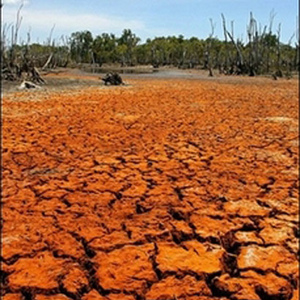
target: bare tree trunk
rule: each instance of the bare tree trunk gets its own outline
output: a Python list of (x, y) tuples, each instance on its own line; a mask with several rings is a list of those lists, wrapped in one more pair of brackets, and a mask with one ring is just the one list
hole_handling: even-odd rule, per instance
[(225, 61), (224, 65), (223, 72), (225, 72), (225, 74), (228, 74), (229, 60), (229, 51), (228, 46), (227, 31), (225, 18), (223, 14), (221, 14), (223, 23), (223, 30), (225, 41)]
[(212, 46), (212, 40), (214, 33), (215, 28), (215, 24), (213, 23), (212, 19), (210, 19), (211, 27), (211, 34), (209, 36), (209, 41), (206, 54), (207, 64), (207, 65), (209, 72), (209, 76), (212, 77), (213, 77), (212, 64), (211, 52)]
[(253, 15), (251, 11), (250, 13), (250, 21), (249, 25), (247, 29), (248, 36), (250, 49), (249, 54), (249, 59), (248, 63), (249, 69), (249, 76), (255, 76), (257, 72), (258, 58), (258, 40), (257, 25), (256, 21), (253, 17)]
[(281, 77), (283, 76), (281, 68), (281, 51), (280, 42), (281, 26), (281, 22), (278, 27), (277, 33), (278, 37), (277, 44), (277, 53), (276, 70), (276, 76)]
[(238, 45), (234, 40), (233, 36), (227, 31), (227, 33), (231, 41), (235, 47), (237, 52), (237, 59), (236, 64), (235, 64), (238, 70), (238, 72), (243, 72), (244, 64), (244, 60), (242, 52)]
[[(271, 11), (270, 15), (269, 30), (269, 36), (271, 36), (272, 32), (273, 23), (274, 21), (275, 15), (274, 11)], [(266, 63), (267, 67), (266, 72), (269, 73), (270, 71), (270, 51), (271, 53), (270, 45), (267, 45), (267, 59)]]
[(297, 17), (296, 24), (296, 35), (295, 52), (294, 65), (295, 69), (299, 72), (300, 66), (300, 48), (299, 29), (299, 17)]
[(44, 80), (40, 75), (38, 71), (35, 67), (32, 67), (31, 74), (32, 72), (32, 81), (39, 83), (40, 83), (44, 84), (45, 82)]
[(51, 53), (50, 54), (45, 64), (43, 65), (42, 70), (45, 70), (48, 66), (51, 61), (51, 60), (53, 56), (53, 52)]

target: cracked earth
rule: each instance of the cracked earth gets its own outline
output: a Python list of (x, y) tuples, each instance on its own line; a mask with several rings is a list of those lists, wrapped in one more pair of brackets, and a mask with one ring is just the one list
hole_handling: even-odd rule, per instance
[(3, 99), (2, 196), (2, 300), (122, 300), (226, 300), (298, 300), (299, 284), (298, 260), (299, 256), (298, 173), (298, 82), (294, 80), (273, 81), (261, 78), (245, 79), (235, 81), (183, 79), (143, 79), (131, 78), (125, 87), (103, 87), (98, 82), (91, 86), (56, 90), (16, 91), (5, 94)]

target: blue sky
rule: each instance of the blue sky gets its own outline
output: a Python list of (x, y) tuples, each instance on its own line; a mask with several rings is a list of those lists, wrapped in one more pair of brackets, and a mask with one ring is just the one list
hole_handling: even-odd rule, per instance
[(20, 33), (20, 38), (26, 40), (27, 31), (30, 32), (32, 42), (44, 42), (48, 38), (51, 28), (55, 25), (52, 37), (58, 42), (61, 35), (70, 36), (72, 32), (80, 30), (90, 30), (95, 36), (104, 32), (113, 33), (120, 37), (123, 29), (129, 28), (144, 41), (148, 37), (176, 35), (181, 34), (188, 38), (194, 36), (205, 39), (211, 33), (210, 17), (215, 24), (215, 34), (218, 38), (223, 39), (221, 12), (225, 15), (229, 29), (232, 19), (234, 23), (235, 36), (247, 42), (246, 26), (249, 20), (250, 10), (261, 25), (269, 25), (270, 14), (273, 10), (275, 14), (273, 29), (275, 33), (278, 28), (278, 24), (281, 23), (281, 34), (283, 42), (287, 42), (296, 30), (298, 11), (298, 0), (292, 0), (171, 0), (83, 0), (2, 0), (3, 5), (3, 23), (10, 24), (15, 22), (17, 10), (22, 2), (25, 2), (21, 12), (23, 18)]

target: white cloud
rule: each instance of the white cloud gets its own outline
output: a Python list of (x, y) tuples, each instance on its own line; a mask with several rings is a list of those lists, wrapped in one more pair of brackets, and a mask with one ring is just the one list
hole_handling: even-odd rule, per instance
[(134, 29), (143, 27), (143, 24), (141, 22), (133, 20), (125, 20), (120, 18), (108, 16), (101, 16), (90, 14), (84, 14), (70, 15), (59, 12), (36, 12), (24, 11), (24, 15), (23, 19), (27, 24), (31, 24), (32, 28), (36, 26), (44, 26), (47, 24), (56, 24), (56, 28), (64, 30), (81, 30), (85, 29), (92, 30), (97, 29), (101, 31), (123, 28), (125, 26)]
[[(133, 30), (143, 30), (145, 27), (144, 23), (138, 20), (129, 20), (119, 17), (107, 15), (85, 14), (71, 14), (67, 12), (66, 13), (56, 10), (30, 10), (25, 7), (21, 10), (20, 14), (22, 17), (22, 28), (26, 29), (31, 28), (32, 32), (37, 31), (41, 32), (44, 31), (47, 37), (51, 29), (55, 24), (54, 35), (57, 33), (69, 34), (76, 31), (88, 30), (95, 34), (99, 34), (103, 32), (118, 32), (125, 28), (129, 28)], [(4, 9), (3, 20), (4, 23), (14, 23), (16, 19), (16, 9), (12, 9), (12, 7), (8, 7)], [(18, 1), (16, 0), (5, 0), (8, 1)], [(44, 37), (39, 37), (43, 40)]]
[(25, 0), (2, 0), (2, 2), (5, 6), (6, 4), (9, 5), (15, 5), (28, 4), (29, 1)]

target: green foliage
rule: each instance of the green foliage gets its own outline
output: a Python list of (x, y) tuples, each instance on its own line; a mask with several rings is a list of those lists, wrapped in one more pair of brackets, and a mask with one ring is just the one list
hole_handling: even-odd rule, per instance
[(71, 34), (71, 58), (77, 63), (90, 63), (92, 59), (91, 58), (91, 51), (93, 43), (93, 39), (92, 35), (90, 31), (82, 31), (80, 32), (75, 32)]
[(148, 39), (143, 44), (139, 37), (129, 29), (124, 29), (120, 37), (107, 33), (103, 33), (94, 37), (90, 31), (79, 31), (72, 33), (70, 38), (65, 40), (63, 46), (48, 43), (43, 45), (37, 43), (28, 45), (20, 45), (14, 44), (2, 51), (3, 61), (18, 63), (18, 59), (24, 57), (38, 67), (48, 66), (46, 67), (67, 66), (70, 62), (77, 64), (85, 63), (98, 65), (118, 63), (122, 66), (150, 65), (154, 67), (165, 66), (172, 66), (180, 68), (199, 68), (211, 70), (217, 69), (226, 74), (247, 74), (251, 75), (275, 72), (291, 72), (299, 69), (299, 46), (294, 47), (290, 45), (280, 43), (279, 37), (271, 32), (258, 33), (256, 30), (248, 31), (249, 42), (245, 43), (239, 40), (235, 41), (233, 39), (222, 41), (212, 36), (204, 40), (196, 37), (186, 38), (182, 35), (177, 36), (159, 37)]
[(259, 34), (257, 32), (252, 36), (250, 41), (246, 44), (239, 40), (234, 43), (231, 41), (222, 41), (214, 37), (210, 37), (204, 40), (194, 37), (187, 39), (182, 35), (177, 36), (160, 37), (156, 37), (152, 39), (147, 39), (145, 43), (140, 43), (140, 38), (129, 29), (124, 29), (121, 36), (117, 38), (114, 34), (103, 33), (93, 38), (91, 33), (87, 31), (76, 32), (72, 33), (70, 41), (71, 48), (71, 59), (77, 63), (95, 63), (100, 66), (106, 63), (120, 63), (121, 66), (150, 65), (155, 67), (164, 66), (174, 66), (180, 68), (192, 68), (217, 69), (227, 74), (239, 73), (260, 74), (274, 72), (279, 68), (291, 71), (297, 69), (296, 49), (289, 45), (281, 44), (277, 36), (271, 32)]
[(135, 35), (130, 29), (124, 29), (122, 35), (117, 41), (118, 45), (116, 51), (117, 49), (117, 56), (119, 57), (121, 65), (124, 66), (129, 65), (127, 66), (132, 66), (136, 64), (135, 50), (140, 40), (140, 38)]
[(108, 62), (113, 62), (117, 59), (116, 54), (117, 41), (114, 35), (113, 34), (103, 33), (102, 35), (98, 35), (93, 41), (92, 47), (92, 51), (94, 56), (95, 63), (97, 63), (100, 67), (103, 63)]

